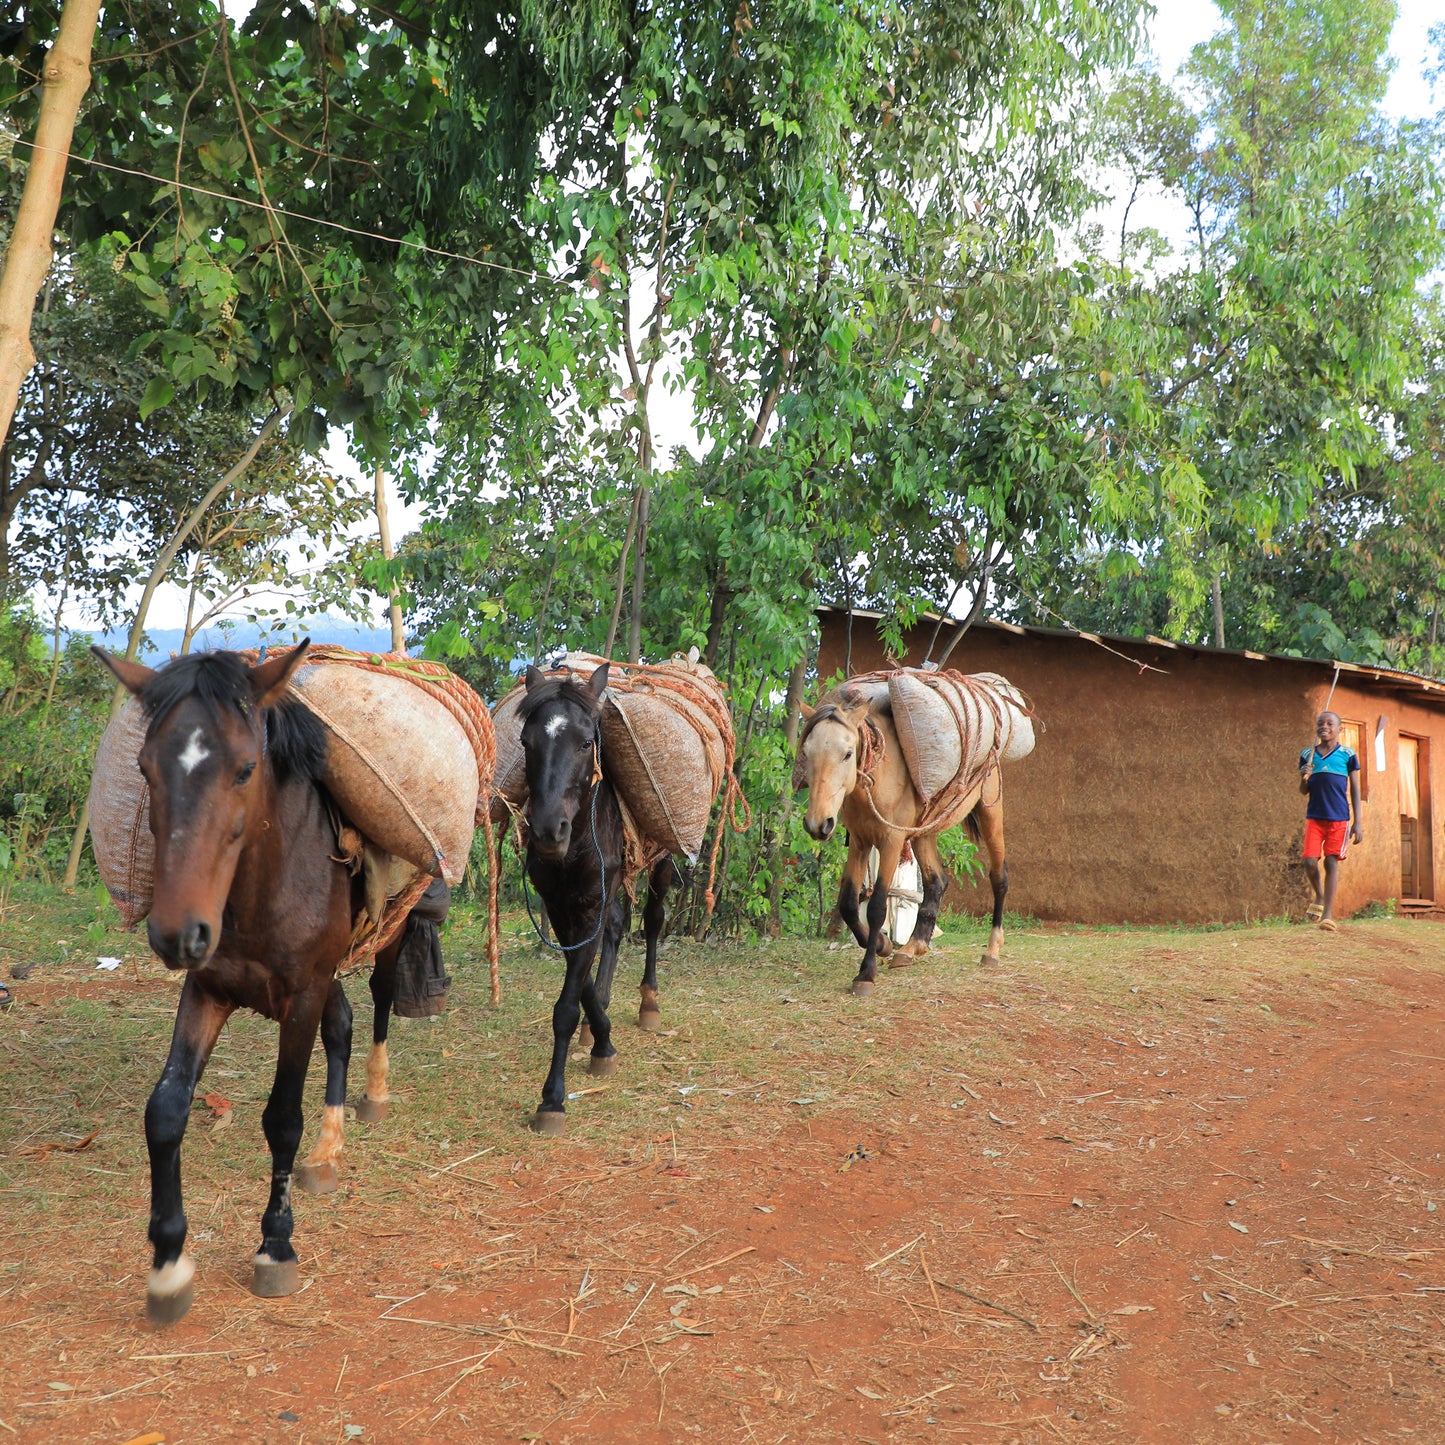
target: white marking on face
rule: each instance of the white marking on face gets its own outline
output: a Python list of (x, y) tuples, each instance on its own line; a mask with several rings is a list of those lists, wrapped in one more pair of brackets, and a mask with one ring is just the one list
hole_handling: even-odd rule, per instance
[(183, 771), (188, 775), (211, 754), (204, 744), (202, 730), (195, 728), (178, 760)]
[(565, 729), (567, 722), (565, 714), (558, 712), (548, 719), (545, 725), (545, 732), (550, 739), (554, 739)]

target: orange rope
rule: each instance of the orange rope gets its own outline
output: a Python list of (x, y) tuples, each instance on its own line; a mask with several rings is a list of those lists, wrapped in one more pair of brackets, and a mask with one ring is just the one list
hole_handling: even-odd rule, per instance
[(351, 945), (337, 968), (337, 977), (346, 977), (374, 962), (376, 954), (394, 940), (412, 909), (433, 881), (431, 876), (422, 870), (396, 897), (385, 904), (380, 922), (372, 924), (368, 915), (363, 915), (365, 921), (354, 930)]

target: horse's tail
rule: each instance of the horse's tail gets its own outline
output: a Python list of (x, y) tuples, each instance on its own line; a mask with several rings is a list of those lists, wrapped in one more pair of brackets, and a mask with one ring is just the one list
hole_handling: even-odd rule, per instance
[(970, 840), (976, 845), (982, 845), (982, 838), (979, 817), (983, 805), (981, 797), (963, 821), (963, 826)]

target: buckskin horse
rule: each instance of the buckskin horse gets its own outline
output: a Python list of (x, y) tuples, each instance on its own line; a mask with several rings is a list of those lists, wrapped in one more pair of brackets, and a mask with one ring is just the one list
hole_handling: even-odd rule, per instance
[[(553, 1013), (553, 1052), (539, 1107), (530, 1124), (536, 1132), (558, 1136), (565, 1131), (565, 1068), (570, 1042), (583, 1012), (592, 1037), (588, 1074), (605, 1077), (616, 1069), (608, 1010), (617, 952), (631, 912), (622, 886), (628, 866), (624, 818), (602, 751), (600, 718), (610, 665), (603, 663), (585, 680), (569, 675), (549, 677), (533, 665), (525, 672), (526, 694), (519, 709), (528, 793), (526, 809), (526, 872), (543, 901), (567, 971)], [(656, 962), (666, 894), (675, 877), (673, 860), (667, 855), (651, 866), (644, 920), (646, 954), (639, 1024), (646, 1029), (659, 1026)]]
[[(824, 699), (815, 710), (804, 705), (805, 724), (800, 739), (795, 782), (810, 792), (803, 825), (814, 840), (827, 841), (841, 820), (848, 834), (848, 852), (838, 896), (838, 910), (865, 953), (851, 990), (861, 998), (874, 992), (878, 957), (892, 955), (892, 967), (905, 967), (927, 953), (948, 881), (937, 847), (937, 834), (961, 821), (987, 852), (994, 904), (989, 941), (981, 962), (996, 965), (1003, 935), (1002, 918), (1008, 885), (1000, 775), (996, 766), (932, 818), (908, 771), (885, 691), (850, 689), (845, 685), (834, 697)], [(905, 846), (910, 844), (919, 865), (924, 894), (912, 935), (896, 952), (885, 933), (888, 892)], [(868, 899), (866, 929), (859, 915), (859, 900), (865, 892), (870, 848), (878, 851), (877, 876)]]
[[(144, 708), (149, 722), (139, 761), (150, 790), (150, 827), (155, 840), (154, 896), (146, 927), (150, 946), (168, 968), (186, 972), (169, 1053), (144, 1115), (152, 1185), (149, 1239), (155, 1253), (147, 1284), (147, 1314), (158, 1325), (183, 1317), (193, 1300), (195, 1266), (184, 1250), (188, 1227), (181, 1198), (180, 1151), (196, 1086), (226, 1020), (240, 1006), (280, 1022), (278, 1062), (261, 1124), (272, 1156), (271, 1188), (253, 1266), (252, 1291), (263, 1298), (285, 1296), (300, 1287), (293, 1245), (292, 1184), (321, 1193), (335, 1187), (335, 1161), (341, 1149), (352, 1014), (336, 970), (348, 951), (362, 884), (338, 857), (337, 825), (318, 779), (326, 757), (327, 733), (304, 705), (283, 699), (289, 682), (309, 650), (307, 642), (253, 667), (238, 653), (190, 654), (158, 670), (93, 650)], [(316, 1147), (301, 1166), (294, 1166), (303, 1131), (302, 1090), (319, 1026), (327, 1062), (324, 1121)], [(378, 954), (371, 990), (382, 1020), (389, 1010), (399, 938)]]

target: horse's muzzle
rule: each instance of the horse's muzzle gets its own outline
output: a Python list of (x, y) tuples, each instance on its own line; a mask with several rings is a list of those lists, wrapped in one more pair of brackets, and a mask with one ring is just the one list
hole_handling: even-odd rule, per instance
[(210, 924), (200, 919), (189, 920), (179, 931), (173, 934), (159, 929), (152, 918), (147, 924), (148, 941), (152, 950), (170, 970), (194, 969), (205, 963), (213, 954), (217, 940), (215, 933)]
[(536, 853), (549, 862), (560, 863), (566, 858), (572, 841), (572, 826), (570, 820), (560, 819), (546, 826), (539, 826), (535, 817), (529, 821), (529, 836), (532, 847)]
[(816, 822), (810, 818), (805, 818), (805, 829), (816, 841), (825, 841), (831, 837), (836, 828), (837, 820), (836, 816), (830, 816)]

